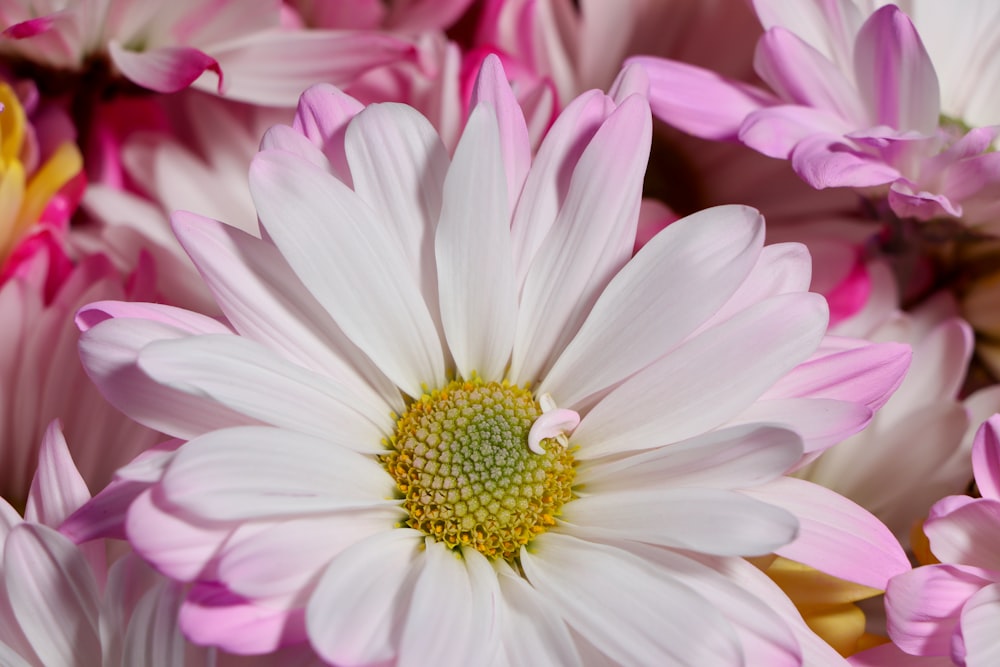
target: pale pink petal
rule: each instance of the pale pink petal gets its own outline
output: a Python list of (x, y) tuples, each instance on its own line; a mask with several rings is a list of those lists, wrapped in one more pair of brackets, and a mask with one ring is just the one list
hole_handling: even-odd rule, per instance
[(752, 112), (778, 103), (778, 99), (764, 91), (740, 82), (729, 80), (714, 72), (681, 62), (649, 57), (635, 57), (626, 60), (626, 64), (638, 64), (646, 69), (650, 81), (649, 100), (653, 114), (658, 118), (695, 136), (717, 140), (735, 139), (744, 118)]
[(125, 519), (128, 508), (137, 497), (149, 488), (149, 484), (127, 480), (113, 480), (110, 484), (66, 519), (59, 528), (60, 532), (78, 544), (99, 538), (111, 538), (125, 540)]
[[(287, 125), (274, 125), (267, 130), (261, 139), (259, 149), (263, 151), (268, 150), (282, 150), (296, 154), (319, 167), (334, 174), (344, 181), (339, 173), (335, 173), (334, 169), (326, 155), (322, 151), (300, 132)], [(346, 183), (350, 177), (348, 173)]]
[(821, 52), (840, 67), (850, 66), (850, 59), (856, 35), (865, 17), (860, 9), (851, 1), (788, 3), (783, 0), (753, 0), (753, 7), (765, 31), (776, 26), (785, 28), (802, 38), (808, 44)]
[(966, 601), (981, 589), (993, 583), (978, 570), (947, 565), (931, 565), (917, 568), (888, 582), (885, 599), (889, 635), (898, 646), (908, 653), (920, 655), (947, 655), (950, 650), (953, 633), (959, 621), (959, 614)]
[(212, 47), (210, 51), (225, 77), (223, 85), (204, 76), (193, 83), (194, 87), (211, 92), (218, 90), (228, 98), (268, 106), (293, 106), (306, 88), (318, 81), (343, 86), (351, 83), (361, 74), (373, 68), (396, 62), (411, 60), (415, 54), (414, 47), (408, 42), (390, 35), (363, 31), (358, 32), (318, 30), (297, 31), (277, 29), (259, 32)]
[(461, 558), (442, 543), (427, 539), (420, 570), (413, 588), (412, 597), (401, 636), (398, 663), (399, 667), (419, 667), (444, 664), (467, 665), (482, 660), (484, 664), (492, 664), (499, 650), (499, 641), (497, 599), (499, 595), (496, 573), (485, 557), (474, 549), (462, 549)]
[(146, 51), (138, 51), (128, 50), (116, 41), (112, 40), (108, 44), (108, 50), (113, 62), (126, 78), (143, 87), (162, 93), (172, 93), (185, 89), (209, 69), (214, 73), (217, 88), (221, 90), (223, 86), (223, 75), (218, 62), (214, 58), (195, 48), (178, 46), (156, 48)]
[[(579, 332), (566, 348), (537, 390), (558, 397), (560, 405), (571, 407), (595, 393), (610, 387), (651, 363), (684, 339), (723, 305), (747, 276), (757, 260), (763, 241), (763, 218), (752, 208), (731, 206), (713, 208), (675, 222), (649, 242), (611, 281), (595, 304)], [(601, 359), (610, 348), (618, 352), (595, 368), (594, 359)], [(698, 282), (698, 289), (682, 288), (691, 280)], [(661, 285), (662, 289), (646, 290), (647, 285)]]
[(790, 399), (759, 400), (730, 421), (731, 424), (767, 423), (794, 431), (803, 439), (805, 453), (818, 452), (838, 443), (861, 430), (871, 421), (874, 412), (866, 406), (857, 403), (825, 399), (794, 398)]
[(977, 485), (983, 497), (1000, 500), (1000, 415), (994, 415), (978, 428), (973, 444), (972, 455), (973, 468)]
[(751, 405), (768, 387), (815, 350), (826, 328), (827, 310), (823, 298), (807, 292), (773, 297), (696, 336), (627, 380), (601, 400), (584, 418), (574, 434), (573, 440), (580, 448), (577, 459), (587, 459), (618, 452), (651, 448), (690, 437), (720, 425)]
[(802, 456), (801, 438), (793, 432), (768, 425), (752, 424), (718, 429), (681, 442), (620, 458), (582, 462), (578, 467), (576, 480), (587, 493), (599, 498), (603, 493), (633, 490), (654, 490), (665, 485), (672, 487), (703, 487), (725, 489), (752, 487), (772, 480), (783, 474)]
[(232, 653), (250, 655), (269, 653), (284, 645), (300, 642), (305, 639), (304, 614), (303, 609), (289, 609), (282, 605), (260, 600), (248, 600), (227, 590), (221, 585), (210, 583), (196, 583), (189, 592), (179, 611), (178, 620), (184, 635), (193, 643), (210, 646), (216, 646)]
[(948, 657), (915, 656), (904, 652), (896, 644), (888, 643), (856, 653), (849, 657), (847, 661), (851, 667), (954, 667), (952, 660)]
[(193, 440), (180, 449), (168, 468), (161, 483), (165, 499), (186, 512), (209, 520), (234, 521), (275, 517), (306, 516), (330, 512), (358, 510), (394, 504), (395, 483), (380, 463), (338, 444), (339, 434), (333, 431), (326, 440), (285, 430), (263, 427), (246, 427), (214, 431)]
[(328, 160), (333, 174), (350, 187), (353, 183), (344, 148), (346, 128), (351, 119), (364, 108), (361, 103), (332, 85), (325, 83), (321, 83), (309, 87), (301, 95), (293, 122), (293, 129), (302, 134), (321, 150)]
[(77, 547), (66, 538), (48, 527), (25, 522), (12, 530), (5, 543), (3, 557), (3, 580), (10, 603), (21, 629), (44, 665), (72, 665), (84, 663), (100, 663), (101, 649), (98, 625), (98, 609), (99, 591), (89, 564)]
[(76, 324), (81, 331), (85, 332), (102, 322), (115, 318), (149, 320), (173, 327), (186, 333), (193, 334), (231, 333), (230, 329), (217, 320), (195, 312), (163, 304), (119, 301), (98, 301), (87, 305), (79, 310), (76, 316)]
[(85, 331), (80, 338), (80, 356), (86, 371), (108, 401), (131, 418), (155, 430), (185, 439), (213, 429), (242, 424), (253, 423), (250, 419), (216, 403), (192, 396), (158, 384), (137, 367), (138, 352), (150, 343), (159, 340), (184, 338), (188, 333), (174, 326), (153, 320), (128, 318), (107, 320)]
[(333, 317), (345, 334), (375, 362), (385, 375), (412, 396), (422, 395), (422, 385), (439, 386), (445, 385), (443, 353), (437, 331), (417, 284), (412, 279), (400, 241), (374, 219), (374, 213), (357, 195), (327, 173), (289, 153), (275, 151), (259, 154), (250, 167), (251, 191), (263, 225), (302, 282)]
[(829, 187), (869, 187), (888, 183), (900, 177), (900, 172), (880, 159), (855, 149), (835, 137), (819, 135), (798, 142), (791, 154), (792, 165), (797, 174), (811, 186), (818, 189)]
[(139, 495), (128, 507), (125, 529), (130, 543), (137, 553), (150, 562), (165, 575), (180, 581), (193, 581), (200, 576), (232, 529), (227, 525), (197, 524), (178, 508), (162, 500), (162, 494), (154, 498), (154, 491), (148, 491)]
[(870, 125), (887, 125), (899, 130), (915, 130), (929, 135), (936, 130), (941, 112), (938, 82), (934, 67), (915, 28), (909, 18), (896, 5), (887, 5), (874, 12), (858, 32), (854, 53), (854, 71), (859, 91), (868, 105), (872, 121)]
[(306, 612), (306, 620), (310, 643), (320, 656), (331, 663), (348, 667), (390, 663), (397, 658), (399, 637), (407, 614), (416, 570), (423, 559), (425, 537), (418, 531), (401, 528), (379, 533), (347, 549), (335, 557), (318, 583), (309, 600)]
[(513, 212), (531, 165), (531, 149), (525, 117), (509, 83), (500, 60), (496, 55), (490, 54), (483, 62), (478, 73), (470, 104), (473, 110), (481, 101), (494, 109), (498, 123), (501, 154), (506, 176), (509, 210)]
[(888, 201), (894, 213), (901, 217), (912, 217), (922, 221), (943, 217), (961, 217), (963, 213), (962, 207), (946, 195), (924, 190), (910, 182), (901, 179), (891, 183), (888, 195)]
[(24, 515), (26, 521), (42, 524), (54, 528), (59, 528), (63, 521), (90, 499), (90, 493), (85, 482), (78, 471), (73, 461), (58, 421), (54, 420), (47, 428), (39, 449), (39, 458), (38, 467), (30, 489)]
[(249, 339), (237, 336), (197, 336), (178, 340), (153, 342), (141, 350), (137, 361), (139, 368), (157, 383), (195, 397), (209, 400), (246, 416), (249, 422), (263, 423), (319, 437), (333, 436), (336, 441), (358, 451), (377, 453), (383, 452), (382, 439), (393, 430), (392, 408), (365, 390), (365, 385), (340, 383), (298, 365), (287, 362)]
[(690, 488), (647, 489), (631, 491), (604, 492), (575, 499), (563, 507), (561, 519), (568, 523), (559, 530), (579, 537), (606, 540), (628, 540), (715, 555), (732, 556), (758, 556), (770, 553), (794, 540), (798, 531), (798, 523), (792, 514), (775, 506), (748, 498), (740, 493), (718, 489)]
[(501, 615), (499, 622), (503, 648), (508, 664), (512, 666), (533, 664), (560, 665), (568, 667), (582, 667), (583, 663), (573, 639), (564, 621), (553, 604), (503, 562), (497, 563), (499, 590), (501, 601), (497, 606)]
[(882, 590), (891, 577), (910, 570), (910, 564), (901, 546), (889, 530), (867, 510), (834, 492), (807, 481), (786, 477), (743, 491), (747, 495), (788, 510), (799, 520), (800, 530), (798, 538), (790, 544), (775, 550), (777, 554), (840, 578)]
[(490, 105), (482, 104), (472, 110), (444, 184), (444, 200), (435, 240), (442, 322), (447, 342), (460, 375), (467, 378), (476, 373), (487, 379), (496, 379), (504, 375), (513, 343), (517, 313), (517, 293), (514, 278), (510, 239), (510, 216), (497, 118)]
[(128, 624), (128, 631), (123, 634), (122, 665), (154, 665), (168, 667), (187, 667), (196, 663), (189, 656), (190, 646), (181, 633), (178, 620), (178, 613), (184, 594), (183, 586), (164, 579), (142, 596), (132, 611)]
[(0, 642), (0, 662), (7, 667), (36, 667), (23, 656), (5, 643)]
[(799, 144), (808, 139), (817, 140), (821, 138), (828, 143), (838, 142), (840, 136), (854, 128), (829, 110), (792, 105), (778, 105), (754, 112), (747, 116), (739, 131), (739, 141), (770, 157), (789, 159)]
[(234, 531), (218, 555), (217, 567), (219, 580), (234, 592), (252, 598), (266, 598), (292, 596), (311, 587), (315, 579), (335, 556), (356, 543), (372, 535), (394, 528), (396, 524), (405, 519), (405, 512), (400, 508), (391, 506), (271, 524), (247, 523)]
[(955, 563), (991, 569), (1000, 570), (1000, 500), (989, 498), (982, 498), (953, 508), (946, 514), (937, 516), (925, 522), (924, 530), (930, 541), (931, 550), (938, 559), (944, 562)]
[(717, 609), (692, 589), (669, 576), (669, 571), (621, 549), (592, 543), (569, 536), (550, 532), (541, 535), (521, 551), (521, 562), (528, 580), (558, 611), (569, 625), (620, 666), (649, 665), (650, 656), (658, 656), (662, 664), (699, 666), (741, 664), (741, 650), (735, 633)]
[(860, 101), (852, 82), (846, 78), (841, 70), (821, 53), (792, 32), (780, 27), (769, 29), (758, 41), (754, 57), (754, 69), (783, 100), (801, 105), (830, 110), (847, 121), (866, 126), (865, 110)]
[(1000, 585), (994, 584), (982, 589), (973, 595), (962, 608), (960, 619), (960, 634), (964, 652), (958, 655), (953, 645), (952, 656), (957, 660), (962, 660), (970, 667), (975, 667), (1000, 664), (1000, 643), (996, 631), (997, 622), (1000, 617)]
[(651, 135), (651, 121), (646, 101), (632, 95), (608, 117), (584, 151), (575, 167), (563, 207), (526, 275), (517, 322), (517, 330), (509, 375), (516, 382), (537, 381), (573, 337), (600, 293), (631, 256), (641, 195), (641, 180), (646, 166)]

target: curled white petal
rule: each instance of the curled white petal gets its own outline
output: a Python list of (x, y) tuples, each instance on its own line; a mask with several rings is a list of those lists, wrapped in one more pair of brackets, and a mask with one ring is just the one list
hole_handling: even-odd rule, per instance
[(548, 438), (557, 438), (564, 447), (567, 443), (566, 434), (572, 432), (580, 422), (580, 417), (578, 413), (569, 409), (557, 409), (544, 412), (534, 423), (529, 431), (528, 442), (529, 449), (536, 454), (542, 454), (546, 452), (541, 445), (541, 441)]

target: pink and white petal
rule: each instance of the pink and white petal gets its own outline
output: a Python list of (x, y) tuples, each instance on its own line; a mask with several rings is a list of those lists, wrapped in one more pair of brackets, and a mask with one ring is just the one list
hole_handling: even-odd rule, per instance
[(950, 657), (938, 656), (917, 656), (906, 653), (895, 644), (887, 643), (851, 655), (847, 661), (850, 667), (955, 667)]
[(355, 511), (397, 504), (392, 499), (396, 490), (394, 481), (377, 461), (349, 449), (338, 442), (337, 433), (323, 439), (286, 430), (266, 427), (243, 427), (216, 431), (192, 440), (179, 450), (160, 483), (165, 500), (189, 514), (211, 521), (241, 521), (285, 517), (297, 517), (343, 511)]
[(582, 540), (571, 536), (549, 532), (541, 535), (521, 551), (521, 562), (527, 579), (541, 595), (547, 599), (570, 626), (616, 663), (622, 666), (660, 664), (699, 666), (741, 664), (743, 655), (735, 632), (716, 607), (686, 585), (669, 576), (669, 572), (625, 550)]
[(585, 539), (612, 540), (627, 540), (721, 556), (758, 556), (770, 553), (793, 541), (798, 533), (798, 523), (793, 515), (783, 509), (747, 497), (737, 492), (720, 489), (688, 488), (608, 492), (580, 497), (565, 505), (562, 510), (560, 531)]
[(806, 454), (822, 451), (863, 429), (872, 419), (874, 412), (866, 406), (855, 403), (827, 399), (793, 398), (791, 399), (760, 400), (729, 421), (728, 425), (764, 423), (794, 431), (802, 438)]
[(125, 521), (128, 508), (137, 497), (149, 488), (150, 484), (129, 480), (115, 479), (89, 501), (68, 517), (59, 527), (59, 531), (78, 544), (101, 538), (127, 539), (125, 531)]
[(910, 345), (895, 343), (872, 343), (820, 356), (797, 366), (765, 393), (762, 399), (801, 398), (805, 397), (837, 400), (862, 404), (873, 410), (881, 408), (902, 382), (910, 363), (912, 353)]
[(848, 79), (840, 69), (820, 52), (793, 33), (781, 27), (776, 27), (766, 31), (757, 44), (754, 56), (754, 70), (782, 99), (803, 106), (830, 110), (847, 122), (867, 126), (866, 110), (860, 100), (852, 81)]
[(983, 497), (990, 498), (1000, 501), (1000, 415), (993, 415), (978, 428), (974, 439), (972, 451), (972, 462), (976, 483)]
[(34, 667), (34, 665), (23, 656), (8, 645), (0, 641), (0, 663), (8, 667)]
[(573, 435), (574, 443), (581, 447), (576, 458), (584, 460), (620, 452), (647, 449), (688, 438), (721, 425), (747, 408), (773, 383), (815, 350), (826, 328), (827, 312), (825, 301), (818, 294), (800, 293), (773, 297), (696, 336), (628, 379), (602, 399), (583, 419)]
[(850, 58), (856, 35), (866, 17), (853, 2), (840, 1), (831, 3), (798, 3), (790, 4), (781, 0), (753, 0), (754, 9), (765, 31), (779, 25), (797, 35), (843, 69), (850, 66)]
[(306, 608), (306, 622), (310, 643), (319, 655), (331, 663), (348, 667), (389, 663), (398, 658), (401, 632), (408, 613), (408, 604), (420, 563), (424, 557), (424, 536), (418, 531), (400, 528), (376, 534), (345, 550), (335, 557), (314, 589)]
[(353, 181), (353, 190), (376, 211), (377, 223), (387, 229), (389, 234), (399, 239), (406, 254), (413, 281), (421, 287), (425, 301), (437, 319), (437, 278), (434, 261), (434, 231), (441, 213), (443, 188), (449, 163), (448, 153), (437, 132), (427, 119), (413, 108), (399, 104), (377, 104), (366, 107), (347, 127), (344, 146)]
[(446, 339), (460, 375), (469, 379), (475, 372), (487, 380), (503, 377), (513, 344), (517, 314), (517, 290), (515, 285), (510, 237), (510, 215), (497, 118), (490, 105), (482, 104), (472, 110), (444, 184), (444, 198), (434, 246), (437, 263), (442, 322)]
[(179, 625), (186, 637), (195, 644), (218, 647), (226, 651), (240, 655), (256, 655), (269, 653), (283, 646), (305, 641), (304, 612), (301, 608), (290, 608), (282, 601), (250, 600), (235, 594), (218, 584), (198, 582), (190, 589), (179, 611), (178, 617)]
[(884, 590), (890, 578), (910, 570), (910, 564), (903, 549), (887, 527), (869, 512), (850, 500), (824, 487), (799, 479), (785, 477), (741, 492), (749, 496), (787, 510), (799, 520), (800, 529), (798, 539), (774, 551), (779, 555), (810, 566), (822, 572), (876, 589)]
[(928, 520), (933, 520), (944, 517), (961, 507), (974, 502), (979, 502), (981, 499), (965, 495), (953, 495), (946, 496), (936, 501), (929, 511), (928, 516)]
[(786, 597), (780, 604), (774, 600), (783, 598), (783, 592), (762, 573), (743, 559), (696, 556), (640, 544), (629, 544), (626, 549), (662, 567), (671, 577), (688, 586), (706, 599), (723, 613), (740, 638), (746, 665), (766, 665), (770, 667), (807, 665), (811, 667), (817, 663), (802, 660), (803, 654), (793, 633), (795, 622), (783, 605), (792, 606)]
[(941, 561), (991, 569), (1000, 571), (1000, 501), (989, 498), (981, 498), (954, 508), (943, 516), (939, 515), (925, 522), (924, 531), (929, 539), (932, 553)]
[(637, 64), (645, 68), (649, 78), (649, 101), (652, 112), (656, 117), (692, 135), (713, 140), (734, 140), (745, 117), (754, 111), (777, 104), (779, 100), (769, 93), (747, 84), (727, 79), (714, 72), (685, 63), (652, 57), (633, 57), (625, 61), (626, 65)]
[(607, 284), (630, 258), (635, 237), (643, 178), (651, 137), (651, 121), (646, 101), (635, 95), (626, 99), (603, 123), (577, 162), (565, 200), (556, 220), (541, 246), (525, 278), (509, 377), (520, 383), (540, 379), (576, 333), (585, 317)]
[(26, 521), (42, 524), (54, 528), (59, 528), (65, 519), (90, 500), (90, 493), (86, 484), (74, 464), (58, 420), (53, 420), (47, 427), (40, 446), (38, 467), (30, 488), (24, 515)]
[(365, 72), (376, 67), (414, 59), (415, 48), (408, 42), (390, 35), (367, 31), (293, 30), (276, 29), (261, 31), (208, 49), (225, 76), (224, 84), (203, 75), (192, 84), (196, 88), (214, 93), (217, 89), (228, 98), (268, 106), (293, 106), (307, 87), (320, 81), (342, 86), (349, 84)]
[(232, 527), (224, 524), (211, 525), (198, 522), (178, 508), (165, 502), (159, 490), (155, 488), (141, 494), (129, 505), (125, 523), (125, 532), (133, 549), (166, 576), (179, 581), (193, 581), (204, 573), (220, 547), (230, 534)]
[(534, 664), (577, 666), (582, 667), (583, 663), (577, 647), (564, 621), (553, 604), (502, 561), (497, 562), (500, 599), (498, 606), (501, 615), (499, 623), (504, 653), (508, 664), (512, 666)]
[(886, 590), (885, 602), (887, 614), (888, 632), (894, 643), (907, 653), (918, 655), (949, 655), (952, 637), (959, 622), (961, 610), (968, 600), (980, 590), (995, 583), (980, 570), (949, 565), (932, 565), (916, 568), (891, 580)]
[(499, 593), (496, 573), (484, 556), (474, 549), (463, 549), (461, 558), (442, 543), (427, 539), (401, 636), (398, 663), (399, 667), (421, 667), (425, 665), (468, 665), (481, 661), (486, 665), (492, 664), (499, 651), (500, 643), (497, 603)]
[(172, 93), (185, 89), (210, 69), (213, 73), (216, 80), (215, 88), (221, 90), (223, 86), (223, 74), (216, 59), (195, 48), (178, 46), (156, 48), (146, 51), (135, 51), (126, 49), (115, 39), (107, 44), (109, 54), (113, 63), (124, 76), (136, 84), (160, 93)]
[(944, 217), (962, 217), (963, 209), (961, 205), (945, 195), (920, 189), (912, 183), (901, 179), (890, 184), (888, 196), (888, 201), (893, 212), (899, 217), (911, 217), (923, 221)]
[(855, 149), (838, 138), (827, 135), (818, 135), (804, 139), (797, 144), (791, 154), (792, 166), (796, 173), (811, 186), (817, 189), (832, 187), (867, 187), (887, 184), (901, 177), (900, 172), (880, 159)]
[(183, 586), (163, 579), (144, 594), (135, 606), (128, 621), (128, 628), (123, 637), (121, 664), (132, 665), (162, 665), (166, 667), (185, 667), (199, 663), (210, 664), (194, 657), (190, 652), (206, 650), (191, 647), (181, 633), (178, 621), (178, 611), (184, 596)]
[(381, 507), (372, 509), (262, 525), (257, 523), (243, 525), (235, 530), (219, 553), (217, 567), (219, 580), (235, 593), (253, 598), (291, 597), (309, 588), (336, 555), (371, 535), (391, 529), (406, 516), (399, 507)]
[(342, 383), (282, 359), (263, 346), (249, 339), (236, 336), (198, 336), (178, 340), (153, 342), (140, 351), (137, 362), (140, 369), (157, 383), (195, 397), (217, 403), (247, 417), (247, 421), (272, 425), (321, 438), (331, 436), (339, 444), (361, 452), (378, 453), (384, 450), (381, 442), (393, 429), (392, 408), (359, 383)]
[(328, 158), (322, 151), (300, 132), (287, 125), (275, 125), (267, 129), (260, 142), (259, 150), (263, 151), (270, 150), (283, 150), (297, 155), (323, 169), (332, 173), (342, 180), (346, 180), (336, 173)]
[(111, 319), (126, 319), (147, 320), (173, 327), (186, 334), (224, 334), (233, 332), (226, 325), (215, 319), (195, 312), (164, 304), (120, 301), (97, 301), (89, 304), (80, 309), (75, 316), (76, 323), (81, 332), (86, 332), (98, 324)]
[(336, 87), (327, 83), (319, 83), (311, 86), (303, 92), (299, 100), (292, 126), (295, 131), (302, 134), (321, 150), (328, 160), (332, 173), (349, 187), (354, 186), (347, 160), (344, 145), (347, 125), (365, 106)]
[(301, 281), (331, 315), (349, 339), (365, 352), (387, 377), (412, 396), (422, 395), (422, 385), (439, 386), (445, 385), (443, 353), (438, 333), (418, 285), (413, 281), (401, 243), (375, 220), (375, 213), (357, 195), (334, 177), (292, 154), (276, 151), (258, 154), (250, 168), (251, 191), (264, 227)]
[(45, 526), (25, 522), (14, 528), (6, 539), (3, 555), (3, 580), (11, 607), (23, 633), (44, 665), (73, 665), (100, 662), (101, 648), (98, 625), (98, 586), (87, 560), (74, 544), (54, 530)]
[(531, 165), (531, 150), (528, 129), (523, 112), (513, 92), (500, 60), (495, 54), (489, 54), (483, 62), (477, 76), (470, 103), (472, 110), (482, 102), (492, 107), (497, 116), (502, 160), (505, 170), (509, 205), (507, 209), (513, 212)]
[[(755, 209), (727, 205), (700, 212), (673, 223), (650, 241), (611, 281), (598, 299), (580, 330), (560, 356), (538, 388), (539, 393), (552, 393), (563, 407), (572, 407), (594, 394), (614, 385), (654, 361), (683, 340), (723, 305), (734, 293), (756, 263), (763, 243), (763, 219)], [(617, 352), (595, 367), (594, 360), (604, 358), (608, 350)], [(683, 289), (681, 285), (698, 284), (698, 289)], [(641, 289), (649, 285), (663, 286), (656, 290)]]
[(1000, 617), (1000, 585), (994, 584), (977, 591), (966, 603), (961, 610), (959, 631), (964, 652), (958, 655), (953, 647), (952, 656), (957, 662), (961, 660), (968, 667), (986, 667), (1000, 663), (1000, 645), (996, 633), (997, 622)]
[(251, 423), (250, 419), (214, 402), (191, 396), (156, 383), (137, 366), (139, 350), (154, 341), (183, 338), (188, 334), (177, 327), (152, 320), (136, 319), (112, 319), (100, 323), (85, 331), (81, 336), (79, 345), (81, 360), (89, 376), (109, 402), (137, 422), (172, 436), (185, 439), (219, 428)]
[(747, 488), (770, 481), (780, 476), (800, 458), (802, 453), (802, 439), (791, 431), (761, 424), (750, 424), (719, 429), (676, 443), (624, 457), (605, 460), (584, 461), (578, 466), (575, 481), (582, 493), (599, 497), (604, 493), (663, 488), (665, 483), (671, 487)]
[(895, 5), (887, 5), (875, 11), (867, 20), (858, 33), (854, 51), (854, 72), (858, 89), (868, 106), (872, 125), (886, 125), (899, 130), (915, 130), (929, 135), (937, 129), (941, 106), (937, 74), (918, 33), (908, 16)]

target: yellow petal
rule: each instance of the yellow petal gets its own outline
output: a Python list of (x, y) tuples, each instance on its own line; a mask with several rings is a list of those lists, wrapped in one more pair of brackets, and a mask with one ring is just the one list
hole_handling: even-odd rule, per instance
[(23, 168), (19, 161), (14, 160), (0, 166), (0, 265), (4, 261), (18, 238), (17, 228), (25, 190), (25, 178)]
[(50, 200), (64, 185), (81, 171), (83, 164), (79, 149), (73, 143), (65, 142), (55, 152), (38, 170), (32, 177), (28, 185), (18, 223), (19, 233), (23, 233), (29, 227), (36, 222)]
[(3, 111), (0, 111), (0, 156), (5, 162), (9, 163), (19, 158), (24, 138), (26, 123), (25, 113), (16, 94), (8, 84), (0, 82), (0, 102), (3, 106)]
[(766, 571), (769, 577), (779, 585), (797, 606), (806, 605), (828, 605), (854, 602), (879, 595), (882, 591), (831, 576), (800, 563), (779, 557), (770, 566)]
[(800, 607), (803, 618), (809, 627), (843, 656), (851, 655), (859, 650), (859, 642), (865, 634), (865, 617), (863, 612), (853, 604), (843, 604), (841, 605), (823, 605)]

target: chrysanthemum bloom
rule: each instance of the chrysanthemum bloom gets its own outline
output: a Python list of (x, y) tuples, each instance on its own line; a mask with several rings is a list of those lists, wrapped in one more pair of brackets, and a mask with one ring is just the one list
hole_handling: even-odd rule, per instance
[(236, 99), (270, 105), (292, 106), (302, 88), (317, 80), (346, 83), (369, 68), (412, 57), (412, 48), (407, 42), (373, 31), (304, 30), (286, 21), (288, 11), (279, 0), (226, 0), (207, 4), (199, 0), (63, 0), (42, 5), (26, 0), (7, 0), (0, 5), (0, 51), (7, 56), (57, 70), (96, 73), (98, 80), (109, 75), (160, 93), (175, 92), (191, 85)]
[[(700, 137), (737, 140), (769, 156), (790, 160), (797, 173), (815, 188), (843, 186), (865, 189), (866, 194), (886, 199), (895, 215), (923, 220), (940, 217), (961, 218), (970, 225), (994, 222), (999, 185), (996, 153), (989, 151), (997, 135), (995, 114), (987, 126), (968, 128), (984, 119), (985, 101), (996, 98), (995, 74), (988, 63), (976, 59), (973, 66), (987, 75), (980, 92), (978, 79), (958, 76), (968, 62), (951, 56), (952, 41), (968, 40), (963, 48), (987, 51), (1000, 15), (992, 2), (969, 2), (941, 11), (931, 3), (915, 2), (933, 32), (935, 22), (959, 27), (951, 31), (941, 26), (936, 32), (935, 51), (946, 79), (940, 83), (936, 65), (909, 17), (893, 4), (872, 11), (872, 3), (850, 1), (789, 3), (756, 0), (754, 6), (766, 30), (757, 47), (753, 66), (770, 90), (753, 87), (686, 64), (650, 58), (637, 58), (651, 73), (651, 103), (656, 116)], [(951, 112), (968, 112), (956, 120), (942, 117)]]
[[(265, 238), (187, 212), (174, 215), (175, 231), (217, 298), (227, 323), (155, 304), (97, 303), (80, 312), (82, 356), (101, 390), (129, 415), (187, 442), (143, 468), (147, 489), (129, 507), (126, 530), (133, 547), (167, 576), (193, 583), (179, 617), (189, 639), (253, 654), (305, 639), (333, 664), (747, 664), (794, 665), (829, 648), (795, 638), (802, 620), (787, 619), (753, 590), (778, 590), (740, 556), (785, 550), (798, 560), (856, 568), (876, 586), (908, 566), (896, 542), (871, 516), (823, 488), (781, 476), (804, 455), (862, 427), (899, 381), (909, 355), (903, 346), (823, 340), (828, 315), (822, 297), (808, 293), (808, 257), (799, 245), (762, 248), (763, 221), (755, 211), (734, 205), (675, 222), (631, 258), (651, 125), (641, 72), (626, 71), (610, 97), (593, 90), (568, 105), (531, 161), (525, 122), (495, 58), (482, 71), (473, 111), (452, 160), (429, 123), (408, 106), (359, 104), (329, 86), (305, 93), (293, 126), (271, 129), (249, 177)], [(799, 433), (771, 425), (781, 419), (800, 425)]]
[(1000, 505), (1000, 415), (995, 415), (983, 424), (976, 436), (972, 456), (976, 484), (983, 497), (948, 496), (934, 506), (924, 526), (932, 552), (941, 564), (923, 566), (891, 580), (886, 596), (890, 636), (898, 647), (911, 655), (948, 656), (957, 664), (973, 667), (997, 664), (1000, 659), (1000, 642), (995, 632), (1000, 616)]

